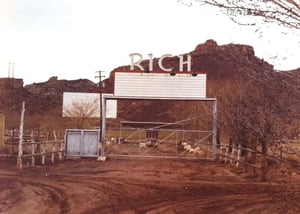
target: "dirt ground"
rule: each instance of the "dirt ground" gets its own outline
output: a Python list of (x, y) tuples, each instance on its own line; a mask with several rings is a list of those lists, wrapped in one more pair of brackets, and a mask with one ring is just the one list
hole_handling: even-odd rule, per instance
[(105, 162), (92, 159), (65, 160), (59, 163), (46, 166), (24, 166), (24, 170), (19, 170), (16, 166), (16, 159), (0, 157), (0, 213), (31, 213), (120, 213), (124, 214), (143, 213), (155, 214), (160, 213), (300, 213), (300, 180), (298, 174), (288, 175), (279, 174), (265, 183), (256, 180), (245, 175), (242, 170), (227, 166), (216, 161), (149, 158), (108, 158)]

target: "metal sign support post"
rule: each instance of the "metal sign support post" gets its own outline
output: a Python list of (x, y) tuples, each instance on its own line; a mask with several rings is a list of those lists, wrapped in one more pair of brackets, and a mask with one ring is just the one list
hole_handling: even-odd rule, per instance
[(105, 153), (105, 134), (106, 126), (105, 128), (106, 124), (106, 103), (107, 105), (106, 101), (107, 101), (104, 95), (103, 99), (101, 99), (103, 109), (102, 111), (102, 115), (101, 122), (102, 120), (101, 131), (101, 153), (99, 158), (97, 159), (100, 160), (104, 161), (106, 160)]
[(212, 132), (213, 136), (213, 159), (214, 159), (218, 158), (216, 156), (217, 150), (216, 152), (217, 148), (217, 100), (214, 100), (213, 103), (213, 128)]

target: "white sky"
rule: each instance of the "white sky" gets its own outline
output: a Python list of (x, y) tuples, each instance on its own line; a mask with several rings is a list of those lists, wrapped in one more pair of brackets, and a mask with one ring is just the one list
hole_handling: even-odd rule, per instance
[(148, 53), (152, 53), (154, 57), (159, 57), (164, 54), (178, 55), (192, 51), (199, 44), (204, 42), (208, 39), (214, 39), (219, 45), (228, 43), (245, 44), (253, 46), (257, 56), (275, 65), (276, 69), (285, 70), (294, 69), (300, 67), (299, 57), (300, 53), (299, 37), (292, 33), (283, 34), (279, 28), (265, 26), (263, 37), (259, 32), (263, 28), (253, 27), (243, 27), (235, 24), (225, 16), (216, 13), (213, 9), (198, 6), (190, 7), (183, 6), (175, 0), (111, 0), (107, 1), (99, 0), (0, 0), (0, 77), (8, 77), (8, 62), (14, 62), (14, 78), (24, 78), (25, 84), (47, 81), (52, 76), (56, 76), (60, 79), (89, 79), (96, 82), (95, 71), (104, 70), (107, 78), (110, 71), (117, 67), (130, 64), (129, 54), (137, 52), (146, 57)]

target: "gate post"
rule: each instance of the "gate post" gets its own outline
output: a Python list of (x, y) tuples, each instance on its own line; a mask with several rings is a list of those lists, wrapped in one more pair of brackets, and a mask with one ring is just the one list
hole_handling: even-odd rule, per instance
[(101, 120), (102, 119), (101, 131), (100, 135), (101, 133), (101, 153), (99, 158), (98, 156), (98, 160), (106, 161), (104, 160), (106, 160), (105, 153), (105, 134), (106, 126), (105, 128), (106, 124), (106, 104), (107, 100), (104, 95), (102, 101), (101, 99), (103, 110), (102, 108), (102, 113), (101, 118), (102, 116)]
[(216, 159), (217, 145), (217, 102), (216, 98), (213, 102), (213, 128), (212, 132), (213, 136), (213, 152), (212, 150), (213, 155), (213, 159)]

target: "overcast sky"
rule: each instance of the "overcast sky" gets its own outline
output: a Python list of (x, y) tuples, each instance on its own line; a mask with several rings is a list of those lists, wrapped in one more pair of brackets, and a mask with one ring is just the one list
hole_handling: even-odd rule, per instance
[[(60, 79), (88, 79), (95, 81), (96, 70), (104, 70), (107, 78), (110, 71), (117, 67), (130, 64), (129, 53), (140, 53), (146, 58), (148, 53), (152, 53), (154, 57), (159, 57), (164, 54), (178, 55), (192, 51), (199, 44), (213, 38), (219, 44), (233, 43), (238, 44), (245, 44), (253, 46), (257, 56), (275, 65), (275, 69), (287, 70), (300, 67), (299, 56), (300, 56), (299, 37), (292, 33), (281, 33), (281, 29), (271, 26), (263, 26), (243, 27), (235, 24), (225, 16), (208, 7), (199, 6), (187, 7), (174, 0), (111, 0), (107, 1), (97, 0), (0, 0), (0, 77), (8, 77), (9, 62), (15, 63), (14, 70), (14, 78), (24, 78), (25, 84), (47, 81), (52, 76), (56, 76)], [(259, 33), (263, 30), (263, 34)]]

